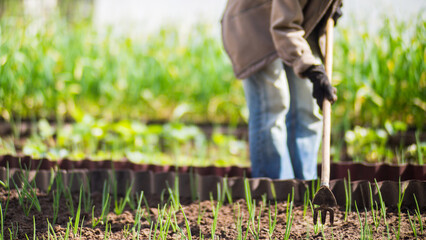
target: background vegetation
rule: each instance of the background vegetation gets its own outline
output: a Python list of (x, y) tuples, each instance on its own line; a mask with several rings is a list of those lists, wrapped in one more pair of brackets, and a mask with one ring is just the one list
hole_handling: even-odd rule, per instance
[[(225, 124), (232, 126), (247, 122), (247, 112), (241, 83), (234, 78), (229, 61), (225, 54), (219, 37), (214, 35), (208, 25), (201, 24), (185, 35), (174, 27), (166, 27), (148, 36), (136, 36), (117, 35), (110, 29), (97, 30), (93, 25), (90, 18), (70, 18), (61, 10), (45, 19), (39, 19), (19, 14), (19, 5), (14, 11), (4, 12), (0, 20), (0, 117), (13, 125), (17, 139), (21, 120), (30, 119), (40, 127), (39, 119), (55, 119), (59, 127), (50, 136), (64, 136), (62, 127), (64, 119), (72, 119), (81, 124), (89, 117), (108, 125), (121, 120), (131, 120), (143, 122), (153, 121)], [(426, 21), (420, 16), (407, 22), (398, 21), (390, 17), (383, 18), (383, 24), (375, 33), (358, 26), (339, 26), (335, 42), (334, 75), (339, 99), (333, 107), (333, 139), (345, 138), (345, 142), (339, 140), (334, 143), (334, 156), (336, 160), (348, 153), (350, 158), (369, 161), (414, 159), (422, 162), (426, 147), (422, 140), (426, 107), (426, 74), (424, 60), (426, 56)], [(417, 140), (413, 147), (402, 143), (397, 149), (386, 146), (390, 136), (408, 131), (416, 134)], [(91, 155), (103, 148), (111, 149), (104, 139), (89, 150), (80, 150), (88, 146), (81, 141), (79, 151)], [(34, 133), (42, 146), (49, 145), (40, 137), (43, 131), (39, 127)], [(0, 145), (10, 150), (8, 140), (4, 137)], [(69, 151), (75, 144), (63, 145), (55, 143)], [(100, 137), (89, 131), (89, 136), (95, 139)], [(102, 137), (106, 137), (109, 130), (104, 128)], [(47, 155), (48, 149), (37, 154)]]

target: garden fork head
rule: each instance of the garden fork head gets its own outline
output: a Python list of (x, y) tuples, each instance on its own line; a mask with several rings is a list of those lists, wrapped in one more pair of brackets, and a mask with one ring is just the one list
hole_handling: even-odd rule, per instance
[(318, 212), (321, 212), (321, 221), (323, 225), (324, 223), (325, 225), (327, 212), (329, 213), (331, 226), (334, 222), (334, 211), (333, 209), (337, 204), (336, 200), (333, 193), (331, 191), (328, 186), (322, 185), (318, 191), (315, 195), (312, 203), (320, 206), (314, 209), (314, 214), (313, 218), (314, 224), (317, 224)]

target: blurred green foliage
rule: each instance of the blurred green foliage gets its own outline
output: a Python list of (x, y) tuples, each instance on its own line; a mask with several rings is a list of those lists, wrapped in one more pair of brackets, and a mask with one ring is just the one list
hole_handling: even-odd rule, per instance
[[(22, 118), (28, 118), (38, 123), (38, 131), (25, 143), (24, 152), (36, 156), (83, 158), (87, 156), (97, 159), (126, 157), (135, 161), (149, 162), (151, 158), (170, 163), (172, 158), (161, 153), (165, 151), (175, 156), (189, 156), (188, 159), (204, 159), (214, 155), (213, 162), (227, 161), (244, 148), (238, 140), (220, 135), (213, 135), (214, 154), (210, 152), (209, 147), (199, 129), (182, 125), (176, 122), (204, 122), (236, 124), (247, 121), (247, 111), (241, 82), (235, 79), (231, 67), (220, 40), (207, 25), (201, 24), (185, 34), (174, 27), (166, 27), (148, 36), (129, 36), (115, 34), (112, 29), (96, 29), (89, 17), (69, 21), (60, 11), (41, 19), (20, 14), (13, 12), (3, 12), (0, 21), (0, 117), (11, 123), (15, 134), (15, 138), (19, 138), (19, 124)], [(386, 144), (389, 137), (395, 133), (388, 129), (402, 123), (406, 129), (416, 128), (419, 134), (423, 131), (426, 113), (426, 74), (424, 60), (426, 56), (426, 22), (420, 14), (417, 18), (407, 21), (400, 21), (390, 17), (384, 17), (382, 25), (374, 32), (359, 26), (338, 26), (335, 42), (333, 84), (337, 86), (339, 99), (333, 106), (333, 139), (340, 139), (345, 134), (345, 141), (334, 142), (335, 157), (346, 143), (350, 158), (371, 161), (400, 158), (402, 152), (414, 152), (412, 156), (424, 156), (424, 144), (419, 140), (415, 148), (402, 150), (388, 149)], [(8, 153), (15, 151), (13, 141), (0, 138), (0, 152)], [(146, 125), (132, 120), (171, 122), (166, 126)], [(54, 129), (45, 121), (37, 121), (45, 118), (57, 120), (58, 129)], [(78, 122), (74, 125), (63, 125), (63, 120), (68, 117)]]
[[(46, 119), (41, 119), (37, 122), (33, 134), (22, 143), (22, 153), (36, 158), (47, 158), (53, 160), (66, 158), (76, 160), (88, 158), (95, 160), (103, 160), (107, 159), (120, 160), (125, 158), (135, 163), (186, 166), (231, 166), (249, 166), (249, 161), (247, 156), (248, 148), (244, 140), (240, 140), (231, 134), (222, 133), (219, 129), (214, 129), (211, 140), (199, 127), (175, 122), (163, 125), (151, 124), (147, 125), (137, 121), (123, 120), (111, 122), (85, 115), (79, 122), (58, 127), (49, 123)], [(13, 138), (2, 138), (0, 142), (0, 154), (16, 154)]]

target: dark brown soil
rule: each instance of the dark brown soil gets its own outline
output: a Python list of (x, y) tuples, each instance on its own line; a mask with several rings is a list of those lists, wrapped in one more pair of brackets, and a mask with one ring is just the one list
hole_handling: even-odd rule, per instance
[[(25, 216), (23, 209), (19, 204), (17, 190), (7, 191), (1, 187), (0, 192), (1, 205), (4, 213), (8, 198), (10, 199), (6, 214), (4, 218), (4, 239), (10, 239), (10, 231), (15, 232), (12, 239), (25, 239), (27, 234), (29, 239), (33, 239), (33, 215), (35, 220), (37, 239), (48, 239), (47, 219), (52, 222), (53, 214), (51, 194), (37, 193), (42, 211), (38, 213), (34, 208), (30, 211), (29, 216)], [(344, 209), (336, 210), (334, 227), (328, 224), (323, 227), (313, 225), (312, 213), (309, 207), (305, 212), (303, 206), (296, 206), (293, 211), (294, 215), (289, 239), (360, 239), (363, 230), (360, 226), (360, 220), (356, 211), (349, 213), (348, 220), (344, 221), (345, 213)], [(226, 203), (220, 208), (217, 222), (216, 239), (238, 239), (237, 216), (242, 216), (242, 233), (243, 239), (247, 232), (248, 239), (257, 239), (247, 228), (249, 215), (245, 199), (235, 200), (232, 204)], [(193, 239), (212, 239), (212, 226), (214, 217), (212, 206), (216, 206), (216, 201), (191, 202), (182, 200), (182, 208), (189, 222), (191, 233)], [(277, 202), (277, 223), (272, 235), (268, 234), (269, 223), (268, 208), (270, 209), (274, 218), (274, 202), (266, 208), (261, 200), (257, 200), (255, 223), (256, 229), (258, 225), (258, 217), (261, 206), (263, 205), (260, 221), (260, 234), (259, 239), (285, 239), (287, 216), (286, 212), (287, 202)], [(372, 212), (360, 208), (360, 216), (363, 226), (365, 226), (365, 214), (367, 214), (367, 220), (371, 234), (366, 235), (372, 239), (381, 239), (386, 238), (397, 239), (399, 225), (397, 212), (389, 209), (386, 215), (386, 221), (389, 226), (389, 235), (382, 217), (378, 228), (374, 226)], [(135, 211), (128, 206), (122, 214), (116, 215), (113, 211), (113, 202), (108, 217), (109, 234), (107, 239), (131, 239), (137, 235), (132, 235), (131, 230), (134, 223)], [(159, 211), (157, 207), (160, 203), (159, 199), (148, 198), (149, 210), (149, 219), (146, 213), (141, 221), (140, 239), (158, 238), (159, 230), (155, 231), (155, 226), (158, 221)], [(91, 212), (82, 214), (84, 219), (82, 228), (78, 230), (78, 235), (69, 234), (70, 239), (105, 239), (105, 225), (100, 224), (92, 228)], [(58, 238), (65, 237), (68, 222), (71, 215), (65, 203), (66, 199), (62, 198), (58, 218), (53, 228)], [(174, 232), (171, 226), (168, 232), (167, 239), (184, 239), (183, 235), (188, 236), (182, 210), (176, 211), (176, 219), (171, 220), (179, 226)], [(406, 209), (401, 215), (399, 235), (400, 239), (416, 239), (410, 225)], [(100, 217), (101, 194), (93, 194), (92, 198), (95, 208), (95, 217)], [(426, 239), (426, 229), (421, 234), (419, 221), (414, 222), (415, 213), (410, 211), (411, 221), (415, 224), (418, 239)], [(426, 228), (426, 214), (423, 212), (421, 216), (422, 225)], [(78, 194), (74, 194), (74, 204), (76, 209), (78, 204)], [(148, 223), (151, 217), (152, 224)]]

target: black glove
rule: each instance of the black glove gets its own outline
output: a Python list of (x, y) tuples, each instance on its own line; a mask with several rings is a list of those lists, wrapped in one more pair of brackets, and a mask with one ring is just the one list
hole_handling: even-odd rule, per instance
[(312, 96), (315, 98), (317, 103), (322, 110), (322, 105), (324, 98), (328, 99), (331, 103), (332, 105), (337, 99), (337, 89), (331, 86), (330, 82), (327, 76), (323, 65), (312, 65), (312, 66), (302, 73), (302, 75), (310, 79), (310, 80), (313, 84), (313, 92)]

